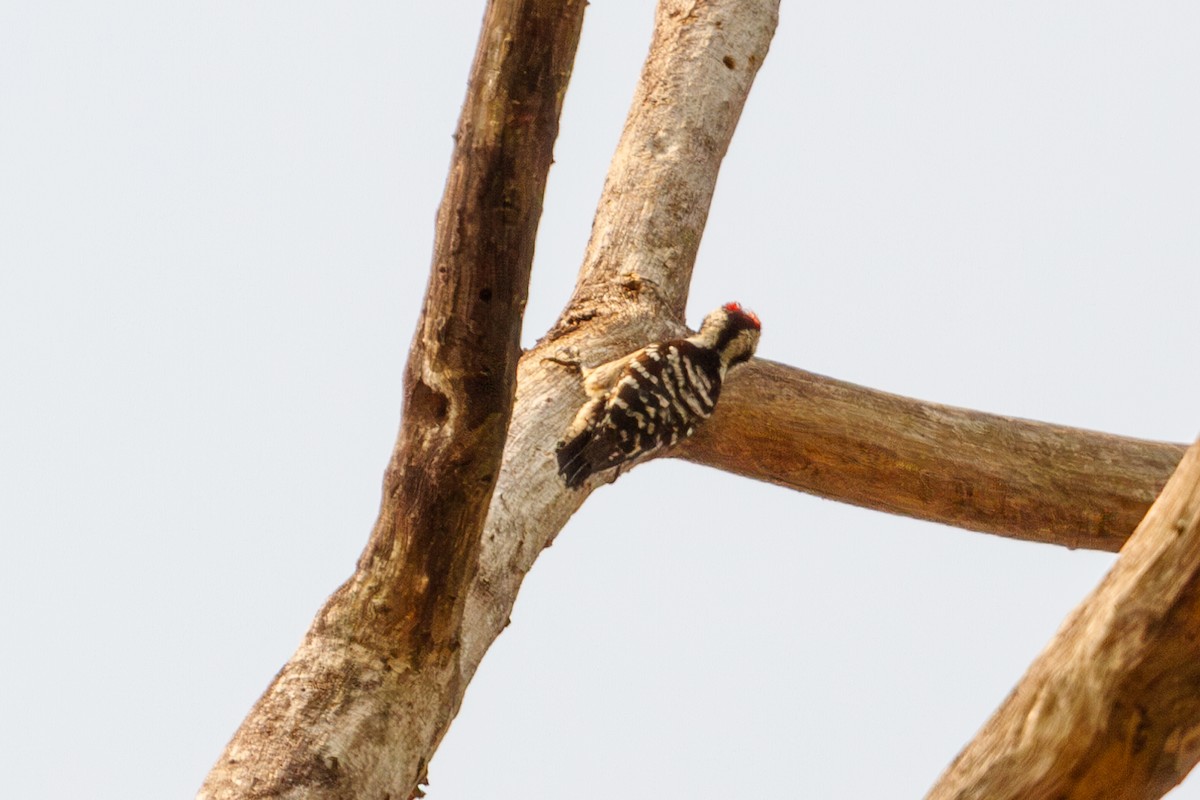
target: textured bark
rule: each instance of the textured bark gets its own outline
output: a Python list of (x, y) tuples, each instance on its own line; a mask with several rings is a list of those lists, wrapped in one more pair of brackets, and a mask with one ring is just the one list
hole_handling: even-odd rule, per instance
[[(493, 0), (487, 13), (438, 226), (429, 291), (406, 374), (404, 423), (386, 479), (379, 520), (354, 576), (327, 602), (301, 646), (245, 720), (201, 791), (201, 797), (408, 797), (418, 783), (487, 648), (504, 628), (525, 574), (588, 494), (563, 488), (552, 451), (583, 399), (579, 371), (568, 363), (574, 346), (591, 366), (681, 331), (691, 272), (721, 162), (777, 22), (778, 0), (660, 0), (652, 45), (596, 217), (576, 291), (558, 323), (517, 367), (516, 395), (499, 470), (496, 454), (507, 424), (519, 320), (550, 150), (582, 15), (580, 0)], [(847, 502), (1021, 538), (1109, 549), (1126, 536), (1183, 449), (952, 409), (865, 390), (764, 361), (732, 374), (716, 415), (681, 456)]]
[(589, 367), (629, 352), (647, 342), (679, 334), (698, 242), (705, 224), (718, 172), (757, 71), (765, 58), (778, 18), (778, 0), (661, 0), (653, 40), (599, 206), (575, 293), (555, 328), (521, 360), (517, 401), (500, 479), (488, 518), (478, 572), (468, 595), (461, 660), (463, 676), (472, 676), (486, 650), (506, 625), (523, 578), (535, 560), (587, 497), (587, 491), (566, 491), (557, 473), (553, 448), (584, 399), (578, 369), (562, 363), (564, 352), (577, 344)]
[(857, 386), (769, 361), (757, 360), (732, 375), (713, 418), (679, 449), (681, 457), (739, 474), (860, 506), (1020, 539), (1109, 551), (1118, 551), (1144, 515), (1186, 450), (1183, 445), (1144, 441), (922, 402)]
[(1069, 618), (1014, 691), (928, 795), (931, 800), (1040, 800), (1085, 800), (1159, 798), (1180, 782), (1200, 759), (1200, 442), (1192, 446), (1107, 576)]
[[(406, 373), (405, 419), (385, 484), (379, 521), (354, 576), (326, 603), (299, 649), (252, 710), (201, 788), (200, 797), (407, 797), (424, 778), (428, 760), (461, 702), (463, 691), (485, 650), (504, 627), (522, 578), (533, 560), (587, 495), (565, 490), (554, 471), (551, 446), (581, 400), (577, 371), (549, 360), (563, 344), (586, 337), (592, 352), (622, 351), (680, 325), (659, 315), (664, 305), (654, 276), (671, 269), (683, 278), (666, 283), (681, 316), (695, 247), (672, 254), (670, 263), (639, 233), (605, 245), (614, 275), (621, 264), (654, 263), (663, 269), (644, 282), (635, 274), (622, 275), (618, 291), (575, 300), (551, 337), (521, 361), (517, 407), (481, 543), (476, 501), (493, 489), (495, 434), (509, 418), (503, 405), (517, 329), (494, 325), (493, 312), (514, 320), (525, 302), (525, 283), (506, 289), (498, 284), (515, 259), (526, 278), (550, 148), (582, 13), (582, 3), (498, 1), (489, 6), (441, 212), (429, 291)], [(651, 156), (668, 164), (667, 172), (697, 173), (703, 202), (690, 214), (698, 243), (715, 177), (752, 80), (774, 30), (777, 3), (727, 0), (695, 8), (677, 0), (664, 0), (639, 96), (686, 71), (692, 92), (635, 104), (622, 146), (646, 129), (635, 120), (669, 105), (680, 107), (651, 125), (690, 124), (691, 133)], [(632, 207), (651, 230), (666, 230), (680, 206), (647, 209), (636, 195), (613, 203), (611, 185), (604, 201), (628, 216)], [(744, 44), (756, 56), (747, 67), (729, 66), (726, 39)], [(640, 191), (659, 193), (651, 178), (642, 179)], [(612, 174), (622, 174), (625, 156), (618, 154)], [(576, 328), (586, 318), (596, 319), (586, 332)], [(501, 402), (475, 405), (478, 395)]]
[(598, 314), (655, 315), (682, 324), (694, 263), (722, 163), (754, 79), (767, 54), (778, 16), (778, 0), (751, 0), (708, 2), (665, 0), (658, 5), (653, 40), (601, 198), (575, 292), (563, 322), (570, 325)]
[(407, 798), (413, 794), (462, 697), (457, 655), (467, 588), (475, 572), (484, 522), (499, 471), (513, 402), (520, 329), (541, 205), (563, 98), (582, 23), (584, 0), (495, 0), (488, 7), (456, 138), (457, 144), (437, 222), (433, 262), (422, 313), (411, 348), (404, 383), (405, 416), (386, 476), (379, 518), (353, 577), (328, 600), (299, 649), (248, 715), (201, 789), (200, 797)]

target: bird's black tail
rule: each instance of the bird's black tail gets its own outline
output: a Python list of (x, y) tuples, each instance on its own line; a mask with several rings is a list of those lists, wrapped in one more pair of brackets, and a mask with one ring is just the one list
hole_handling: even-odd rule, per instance
[(579, 488), (594, 470), (586, 452), (588, 444), (592, 441), (593, 430), (589, 428), (568, 441), (560, 441), (557, 447), (556, 452), (559, 473), (567, 487), (572, 489)]

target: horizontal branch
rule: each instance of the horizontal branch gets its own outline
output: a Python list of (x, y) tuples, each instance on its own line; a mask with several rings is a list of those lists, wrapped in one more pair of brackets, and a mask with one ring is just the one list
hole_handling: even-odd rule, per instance
[(1144, 799), (1159, 798), (1182, 780), (1200, 757), (1200, 442), (1193, 445), (1103, 581), (1069, 618), (1006, 701), (930, 792), (930, 800)]
[(757, 360), (731, 374), (715, 415), (677, 453), (688, 460), (855, 505), (1009, 537), (1100, 550), (1117, 551), (1137, 525), (1185, 452), (1183, 445), (1146, 441), (927, 403), (861, 387), (769, 361)]

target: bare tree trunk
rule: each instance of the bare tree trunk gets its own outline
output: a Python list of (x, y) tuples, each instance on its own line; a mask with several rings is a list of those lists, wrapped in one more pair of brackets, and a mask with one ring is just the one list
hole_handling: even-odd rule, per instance
[(1085, 800), (1158, 798), (1178, 784), (1200, 759), (1200, 444), (1192, 446), (1105, 579), (1072, 614), (1014, 691), (928, 795), (931, 800), (1050, 800)]
[[(756, 73), (767, 53), (778, 15), (778, 0), (660, 0), (653, 42), (603, 194), (574, 295), (556, 325), (517, 366), (515, 404), (511, 394), (517, 331), (551, 146), (583, 12), (580, 0), (492, 0), (484, 24), (441, 212), (429, 289), (406, 373), (405, 419), (385, 483), (379, 520), (355, 573), (320, 612), (304, 642), (252, 710), (201, 789), (201, 797), (407, 797), (414, 793), (483, 655), (506, 625), (520, 585), (537, 557), (586, 498), (586, 491), (567, 491), (555, 471), (553, 448), (583, 399), (578, 371), (564, 364), (562, 349), (575, 346), (591, 366), (682, 330), (691, 271), (720, 167)], [(680, 454), (695, 461), (848, 502), (1009, 536), (1112, 550), (1127, 537), (1184, 449), (953, 409), (885, 395), (765, 361), (732, 374), (715, 417)]]

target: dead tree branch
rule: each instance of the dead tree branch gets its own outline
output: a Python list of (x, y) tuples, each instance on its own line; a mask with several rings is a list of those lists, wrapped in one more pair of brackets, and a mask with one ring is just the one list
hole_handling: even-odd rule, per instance
[(1114, 552), (1126, 541), (1187, 449), (1182, 445), (1145, 441), (933, 404), (876, 391), (768, 361), (757, 360), (731, 377), (714, 417), (680, 448), (681, 457), (739, 474), (856, 505), (1009, 537)]
[(467, 588), (476, 570), (481, 532), (500, 466), (513, 400), (520, 331), (538, 222), (563, 97), (582, 23), (583, 0), (496, 0), (489, 5), (456, 138), (457, 143), (438, 219), (433, 262), (424, 305), (405, 371), (405, 415), (385, 480), (379, 519), (354, 574), (324, 605), (299, 649), (251, 711), (201, 789), (201, 798), (267, 797), (410, 797), (424, 776), (425, 767), (459, 705), (463, 686), (457, 660)]
[(471, 676), (491, 643), (505, 627), (520, 585), (535, 560), (586, 498), (587, 491), (566, 491), (556, 472), (553, 447), (584, 399), (578, 372), (555, 361), (563, 347), (579, 343), (589, 365), (599, 363), (681, 329), (691, 272), (719, 169), (759, 66), (765, 57), (778, 20), (778, 0), (720, 0), (699, 4), (681, 0), (660, 0), (652, 44), (604, 190), (574, 296), (554, 329), (522, 359), (518, 375), (517, 401), (502, 470), (488, 518), (478, 572), (468, 598), (461, 655), (463, 676)]
[(1181, 781), (1200, 759), (1200, 442), (1193, 445), (1099, 587), (1076, 609), (998, 711), (960, 755), (929, 794), (930, 800), (1032, 800), (1058, 798), (1085, 800), (1159, 798)]
[(754, 79), (765, 58), (778, 20), (778, 0), (750, 0), (701, 3), (665, 0), (658, 5), (652, 43), (593, 223), (592, 235), (564, 323), (601, 314), (648, 314), (682, 324), (694, 264), (720, 169)]
[[(517, 339), (546, 172), (584, 8), (580, 0), (492, 0), (487, 11), (442, 207), (428, 292), (406, 373), (404, 422), (387, 474), (379, 520), (353, 577), (330, 598), (300, 647), (247, 717), (201, 790), (202, 798), (406, 798), (417, 786), (486, 650), (504, 628), (525, 574), (589, 492), (566, 490), (556, 473), (553, 446), (583, 400), (578, 372), (562, 354), (575, 344), (591, 366), (681, 330), (693, 264), (722, 160), (777, 23), (778, 0), (660, 0), (652, 46), (600, 204), (574, 295), (553, 330), (517, 365), (515, 403), (512, 392)], [(759, 361), (731, 378), (715, 418), (682, 454), (690, 459), (848, 502), (1020, 538), (1110, 549), (1126, 535), (1182, 449), (918, 403)]]

